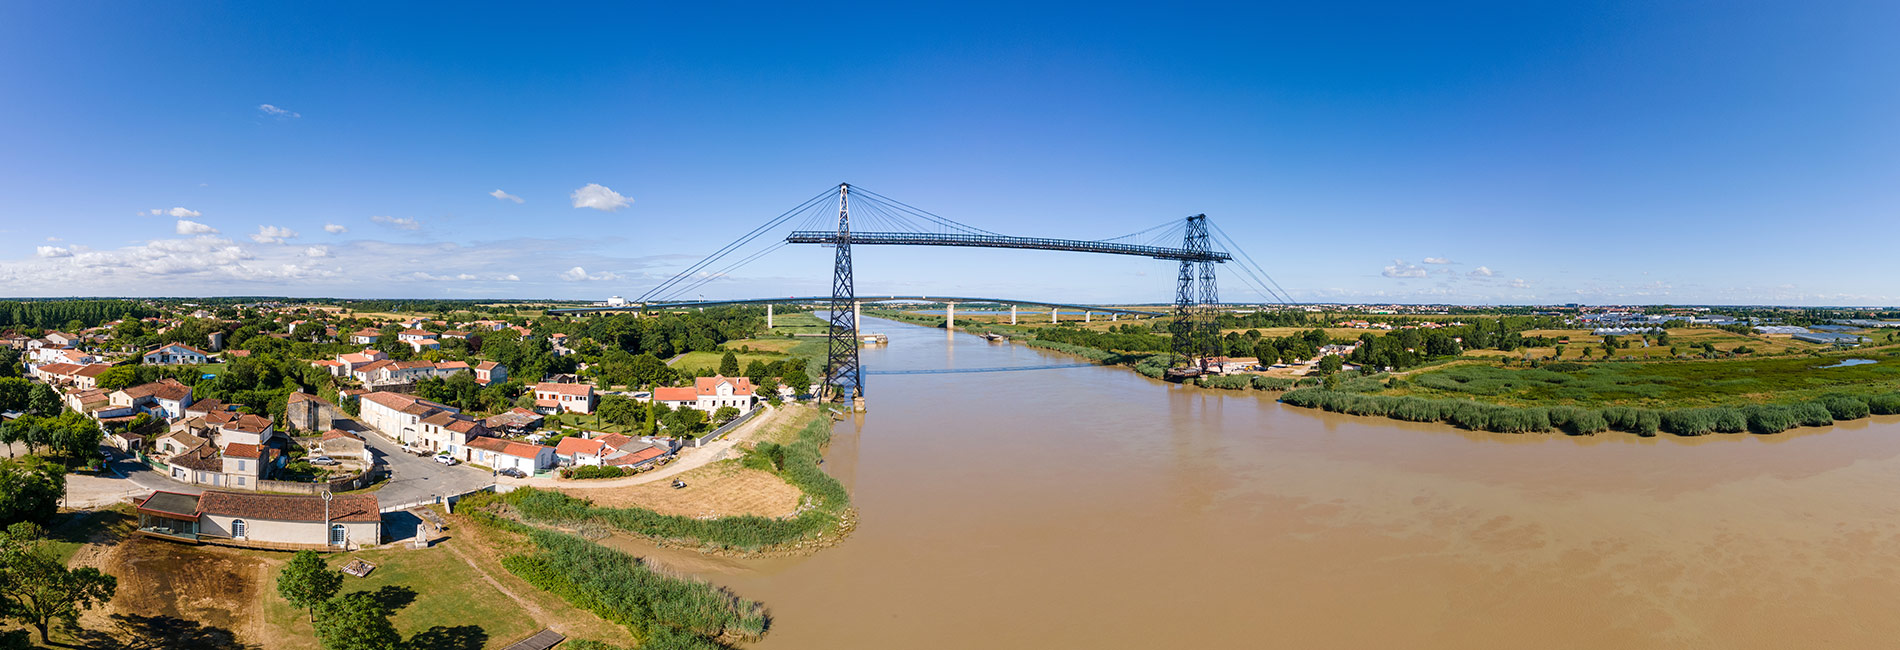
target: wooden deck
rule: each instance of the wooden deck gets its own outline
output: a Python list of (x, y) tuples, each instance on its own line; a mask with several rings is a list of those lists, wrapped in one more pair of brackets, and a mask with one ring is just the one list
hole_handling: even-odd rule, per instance
[(566, 639), (563, 635), (548, 629), (544, 629), (527, 638), (508, 646), (503, 650), (548, 650)]

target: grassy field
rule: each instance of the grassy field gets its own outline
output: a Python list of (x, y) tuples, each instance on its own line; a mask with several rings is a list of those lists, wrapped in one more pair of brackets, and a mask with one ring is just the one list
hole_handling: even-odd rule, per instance
[[(343, 592), (385, 590), (392, 604), (403, 603), (391, 620), (406, 639), (421, 634), (479, 640), (481, 647), (497, 647), (524, 638), (543, 626), (507, 596), (499, 593), (483, 580), (482, 574), (447, 548), (378, 550), (333, 555), (330, 560), (333, 567), (358, 557), (379, 567), (366, 578), (345, 577)], [(297, 648), (317, 648), (304, 611), (296, 610), (274, 592), (274, 586), (266, 586), (271, 590), (265, 598), (266, 616), (272, 627), (289, 633), (272, 647)]]
[[(1617, 337), (1627, 346), (1615, 351), (1611, 358), (1621, 360), (1667, 359), (1676, 356), (1698, 354), (1703, 343), (1713, 344), (1718, 351), (1731, 352), (1741, 347), (1749, 347), (1754, 355), (1804, 354), (1811, 351), (1824, 350), (1829, 346), (1796, 341), (1787, 335), (1744, 335), (1717, 329), (1695, 328), (1669, 330), (1670, 345), (1644, 345), (1642, 337), (1630, 335)], [(1569, 340), (1560, 360), (1585, 360), (1585, 350), (1589, 350), (1590, 359), (1603, 359), (1602, 337), (1594, 335), (1588, 329), (1566, 329), (1562, 330), (1534, 330), (1523, 332), (1524, 336), (1539, 336)], [(1519, 356), (1527, 355), (1531, 358), (1556, 359), (1556, 350), (1552, 347), (1536, 347), (1520, 351)]]
[[(1860, 352), (1842, 356), (1727, 359), (1648, 363), (1599, 363), (1555, 371), (1545, 368), (1503, 368), (1475, 363), (1414, 374), (1400, 387), (1379, 392), (1427, 397), (1461, 397), (1512, 405), (1548, 405), (1673, 407), (1750, 404), (1808, 399), (1835, 392), (1861, 394), (1891, 392), (1900, 388), (1900, 358), (1881, 352)], [(1878, 363), (1845, 367), (1821, 368), (1847, 358), (1871, 358)]]
[[(107, 607), (86, 612), (82, 620), (88, 630), (110, 629), (107, 613), (172, 616), (228, 631), (255, 647), (315, 650), (319, 647), (305, 613), (290, 606), (275, 592), (275, 574), (290, 557), (289, 553), (187, 545), (128, 535), (133, 519), (123, 507), (105, 511), (62, 515), (49, 532), (57, 548), (75, 566), (95, 566), (119, 578), (118, 593)], [(510, 541), (483, 535), (458, 517), (451, 516), (452, 536), (426, 549), (394, 548), (328, 555), (333, 568), (356, 557), (379, 565), (368, 578), (345, 577), (343, 591), (374, 591), (397, 611), (391, 620), (413, 648), (499, 648), (548, 626), (572, 637), (597, 639), (625, 645), (632, 640), (624, 629), (526, 584), (498, 565)]]
[(767, 331), (773, 334), (804, 333), (823, 333), (829, 325), (824, 320), (810, 313), (777, 314), (774, 318), (774, 328)]

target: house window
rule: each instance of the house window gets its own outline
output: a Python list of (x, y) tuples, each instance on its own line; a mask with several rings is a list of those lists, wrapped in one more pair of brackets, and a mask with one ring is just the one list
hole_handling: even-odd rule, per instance
[(231, 534), (234, 539), (243, 539), (247, 537), (248, 527), (245, 521), (240, 519), (232, 520), (231, 527)]
[(347, 530), (345, 526), (341, 524), (333, 524), (330, 529), (329, 538), (330, 545), (340, 547), (345, 545), (347, 541)]

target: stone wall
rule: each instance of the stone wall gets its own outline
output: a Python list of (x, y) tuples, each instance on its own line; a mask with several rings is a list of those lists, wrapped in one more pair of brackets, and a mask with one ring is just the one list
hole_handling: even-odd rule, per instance
[(311, 395), (300, 393), (293, 393), (287, 404), (286, 417), (290, 427), (304, 431), (323, 432), (334, 428), (349, 431), (361, 429), (350, 416), (339, 407), (335, 405)]

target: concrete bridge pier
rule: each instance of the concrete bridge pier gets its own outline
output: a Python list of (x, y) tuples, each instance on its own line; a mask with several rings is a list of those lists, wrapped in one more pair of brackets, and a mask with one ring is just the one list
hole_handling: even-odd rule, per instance
[(1017, 325), (1017, 311), (1018, 307), (1012, 304), (1010, 307), (1010, 325)]
[(1059, 323), (1059, 309), (1052, 306), (1051, 309), (1051, 323)]
[(1092, 312), (1086, 311), (1084, 313), (1085, 318), (1084, 319), (1085, 324), (1090, 322), (1092, 314)]
[(862, 314), (861, 301), (853, 301), (853, 317), (854, 323), (853, 328), (855, 333), (861, 334), (862, 326), (861, 320)]
[(956, 316), (955, 311), (956, 304), (952, 302), (946, 302), (946, 314), (947, 318), (946, 327), (947, 331), (955, 329), (955, 320)]
[(767, 330), (771, 330), (774, 326), (773, 322), (774, 318), (774, 306), (770, 303), (766, 304), (767, 310)]

